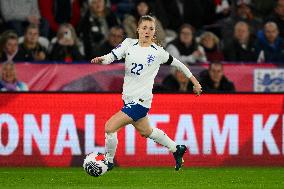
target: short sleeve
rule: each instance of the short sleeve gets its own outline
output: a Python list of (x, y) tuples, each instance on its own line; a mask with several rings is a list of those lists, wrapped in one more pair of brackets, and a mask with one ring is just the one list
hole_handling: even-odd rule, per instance
[(161, 63), (159, 64), (163, 64), (170, 65), (172, 63), (173, 59), (173, 58), (167, 51), (162, 48), (161, 47), (160, 51), (159, 55), (160, 53), (160, 57)]
[(127, 49), (128, 48), (130, 43), (128, 38), (125, 39), (125, 40), (114, 49), (111, 52), (114, 56), (116, 60), (119, 60), (125, 57), (125, 53)]

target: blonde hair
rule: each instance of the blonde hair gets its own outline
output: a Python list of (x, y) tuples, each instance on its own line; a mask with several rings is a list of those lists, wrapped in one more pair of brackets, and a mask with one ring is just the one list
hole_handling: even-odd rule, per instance
[(65, 27), (69, 29), (71, 33), (71, 36), (75, 43), (76, 44), (78, 45), (79, 41), (78, 37), (77, 36), (76, 32), (74, 28), (71, 24), (67, 23), (62, 23), (64, 24), (61, 24), (57, 33), (57, 38), (60, 39), (62, 37), (61, 28)]
[(208, 36), (211, 36), (209, 37), (213, 38), (214, 44), (217, 45), (219, 44), (220, 40), (219, 39), (214, 33), (210, 32), (204, 32), (200, 37), (200, 42), (201, 44), (203, 40)]
[[(157, 39), (157, 33), (156, 20), (155, 18), (149, 15), (143, 15), (145, 16), (141, 16), (139, 20), (137, 26), (138, 24), (138, 28), (139, 26), (143, 21), (151, 21), (155, 23), (155, 33), (153, 38), (152, 41), (159, 46), (162, 46), (161, 43), (162, 42)], [(139, 38), (138, 32), (136, 32), (137, 34), (137, 38)]]

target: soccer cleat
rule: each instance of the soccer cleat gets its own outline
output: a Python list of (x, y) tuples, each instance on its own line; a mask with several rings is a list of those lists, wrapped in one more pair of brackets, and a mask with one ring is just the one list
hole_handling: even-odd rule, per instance
[(184, 163), (183, 156), (187, 149), (188, 148), (184, 145), (177, 145), (176, 148), (177, 149), (176, 152), (173, 153), (173, 155), (175, 159), (176, 163), (175, 170), (178, 171), (179, 171), (183, 164)]
[(114, 163), (110, 163), (110, 161), (107, 166), (108, 166), (108, 170), (106, 171), (111, 171), (114, 167)]

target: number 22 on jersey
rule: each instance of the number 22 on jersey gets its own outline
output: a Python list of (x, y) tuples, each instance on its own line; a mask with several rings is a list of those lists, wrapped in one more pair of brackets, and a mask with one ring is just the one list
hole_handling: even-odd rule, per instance
[(143, 64), (140, 64), (132, 63), (133, 68), (132, 66), (131, 70), (131, 74), (132, 73), (136, 75), (140, 75), (140, 74), (143, 69)]

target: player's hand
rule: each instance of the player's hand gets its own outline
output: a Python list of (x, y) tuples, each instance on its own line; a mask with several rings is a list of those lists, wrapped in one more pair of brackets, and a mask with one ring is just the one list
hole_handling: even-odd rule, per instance
[(202, 88), (200, 84), (197, 84), (193, 86), (193, 90), (196, 95), (199, 96), (202, 92)]
[(104, 59), (103, 57), (95, 57), (97, 58), (93, 58), (91, 61), (91, 63), (96, 64), (102, 64), (102, 63)]

